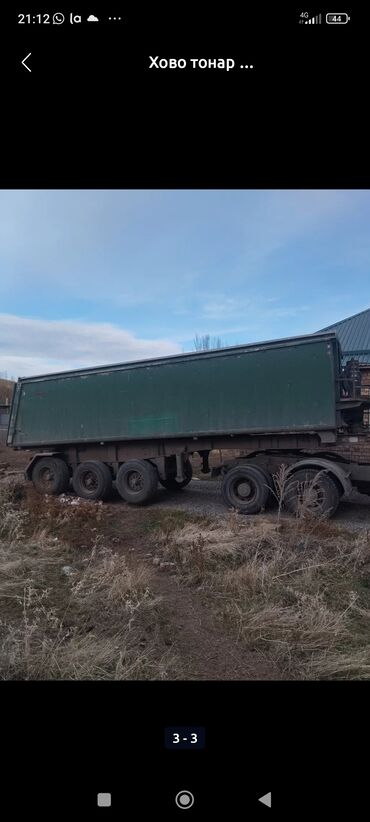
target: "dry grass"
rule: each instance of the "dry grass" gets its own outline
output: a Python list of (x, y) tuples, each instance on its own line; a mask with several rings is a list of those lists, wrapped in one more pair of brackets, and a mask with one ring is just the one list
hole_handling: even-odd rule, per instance
[(187, 524), (168, 533), (164, 528), (157, 538), (163, 555), (175, 562), (179, 579), (185, 584), (195, 587), (216, 612), (220, 626), (232, 631), (244, 647), (260, 652), (290, 678), (328, 679), (333, 678), (370, 678), (370, 646), (368, 640), (370, 625), (370, 534), (349, 532), (330, 521), (310, 518), (307, 513), (295, 519), (283, 515), (280, 510), (275, 521), (261, 516), (245, 519), (234, 513), (211, 525)]
[[(145, 540), (151, 539), (160, 557), (175, 564), (176, 582), (187, 587), (215, 616), (220, 638), (232, 637), (234, 649), (251, 650), (286, 677), (294, 679), (370, 679), (370, 531), (351, 532), (327, 519), (313, 519), (304, 507), (297, 517), (286, 517), (280, 504), (276, 517), (243, 517), (234, 512), (212, 520), (177, 510), (148, 512), (143, 533)], [(66, 498), (41, 498), (16, 482), (0, 487), (0, 679), (161, 679), (182, 677), (181, 663), (167, 643), (170, 629), (165, 603), (153, 593), (152, 571), (127, 550), (124, 556), (111, 549), (123, 527), (120, 518), (107, 519), (104, 505)]]
[[(2, 488), (0, 495), (0, 679), (164, 679), (178, 671), (178, 662), (166, 647), (161, 631), (163, 617), (161, 601), (151, 591), (151, 573), (138, 562), (129, 567), (126, 559), (105, 546), (95, 524), (101, 515), (100, 506), (74, 507), (57, 501), (39, 502), (39, 521), (36, 529), (34, 511), (20, 506), (20, 499), (24, 493), (23, 487), (13, 484)], [(63, 535), (69, 523), (74, 538), (74, 545), (69, 544)], [(79, 530), (80, 546), (75, 535)]]
[(0, 378), (0, 404), (5, 404), (8, 402), (10, 405), (12, 397), (14, 385), (14, 380), (10, 380), (5, 378)]

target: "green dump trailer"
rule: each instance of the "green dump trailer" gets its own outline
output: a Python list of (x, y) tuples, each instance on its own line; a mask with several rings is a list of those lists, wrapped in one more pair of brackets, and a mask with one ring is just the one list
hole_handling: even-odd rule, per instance
[[(146, 503), (154, 497), (159, 483), (174, 492), (192, 480), (191, 457), (196, 451), (202, 456), (204, 472), (209, 470), (208, 458), (211, 450), (226, 448), (244, 452), (237, 461), (219, 468), (225, 502), (249, 514), (259, 510), (273, 490), (271, 460), (276, 452), (284, 452), (293, 477), (297, 456), (313, 451), (317, 455), (337, 446), (341, 437), (360, 430), (364, 401), (343, 378), (339, 342), (332, 332), (254, 344), (18, 379), (14, 391), (6, 443), (13, 448), (35, 451), (25, 473), (42, 493), (60, 493), (66, 490), (71, 479), (76, 492), (87, 499), (105, 498), (110, 493), (113, 480), (122, 498), (131, 503)], [(341, 489), (340, 459), (336, 455), (333, 462), (338, 490), (349, 493), (348, 477)], [(324, 465), (321, 486), (331, 479)], [(231, 471), (235, 481), (228, 487)]]

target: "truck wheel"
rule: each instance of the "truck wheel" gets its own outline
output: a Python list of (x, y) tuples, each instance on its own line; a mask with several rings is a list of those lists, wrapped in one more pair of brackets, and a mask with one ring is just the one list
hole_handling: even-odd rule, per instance
[(270, 472), (263, 466), (258, 464), (254, 464), (253, 462), (248, 462), (244, 463), (240, 463), (240, 465), (245, 465), (243, 466), (255, 468), (265, 477), (264, 482), (268, 487), (269, 491), (274, 491), (274, 484), (272, 476)]
[(254, 466), (246, 466), (240, 465), (229, 470), (224, 476), (222, 483), (221, 490), (224, 501), (228, 507), (232, 507), (246, 514), (253, 514), (258, 513), (265, 504), (269, 494), (269, 487), (267, 486), (266, 477), (264, 473)]
[(263, 474), (265, 478), (264, 482), (268, 488), (268, 495), (264, 506), (266, 509), (270, 509), (274, 507), (276, 503), (276, 498), (274, 494), (275, 491), (273, 478), (270, 473), (264, 466), (256, 465), (255, 467)]
[(62, 458), (46, 457), (37, 461), (32, 471), (32, 481), (35, 488), (39, 493), (51, 495), (57, 495), (66, 491), (69, 485), (69, 470), (67, 465)]
[(164, 479), (159, 479), (162, 486), (168, 490), (175, 491), (180, 490), (185, 487), (189, 484), (192, 478), (192, 466), (190, 460), (186, 460), (184, 464), (184, 471), (185, 477), (183, 481), (177, 481), (175, 477)]
[(340, 499), (340, 492), (336, 483), (329, 475), (313, 468), (309, 468), (296, 471), (293, 476), (287, 483), (283, 500), (284, 507), (291, 513), (298, 515), (306, 512), (317, 517), (322, 516), (331, 517), (337, 509)]
[(74, 472), (72, 481), (75, 492), (79, 497), (90, 500), (103, 499), (107, 497), (112, 489), (112, 475), (107, 465), (100, 461), (91, 460), (80, 463)]
[(158, 475), (157, 470), (151, 463), (146, 460), (129, 460), (121, 465), (116, 478), (116, 486), (119, 493), (122, 498), (129, 503), (136, 504), (142, 504), (150, 501), (155, 494), (158, 486)]

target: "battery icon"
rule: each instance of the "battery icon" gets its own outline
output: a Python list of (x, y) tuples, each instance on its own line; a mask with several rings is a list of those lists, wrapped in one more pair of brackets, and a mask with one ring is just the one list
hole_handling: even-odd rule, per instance
[(350, 19), (349, 15), (346, 13), (337, 13), (339, 14), (331, 13), (327, 13), (326, 16), (326, 23), (331, 24), (347, 24)]

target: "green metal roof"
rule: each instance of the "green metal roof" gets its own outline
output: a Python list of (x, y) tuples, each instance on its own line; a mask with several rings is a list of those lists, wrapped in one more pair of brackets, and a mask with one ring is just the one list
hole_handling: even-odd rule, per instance
[(347, 360), (353, 357), (359, 360), (361, 364), (370, 364), (370, 308), (322, 329), (316, 333), (321, 333), (331, 331), (335, 331), (340, 343), (344, 360)]

